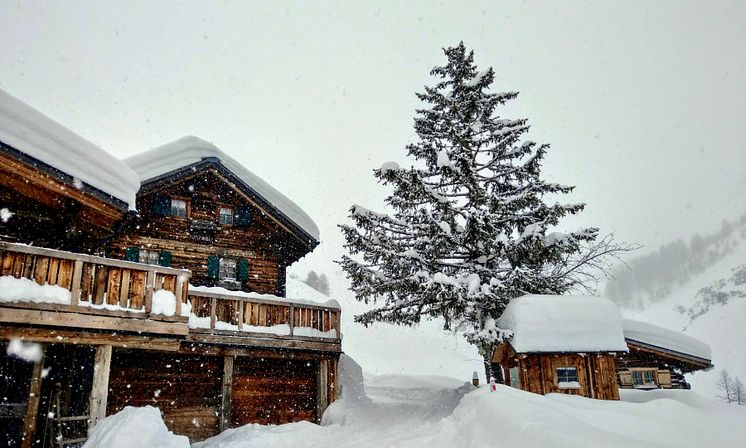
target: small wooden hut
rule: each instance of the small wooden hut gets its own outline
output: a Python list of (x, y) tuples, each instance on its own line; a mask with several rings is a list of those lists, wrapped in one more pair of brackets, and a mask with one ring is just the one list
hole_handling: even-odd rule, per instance
[(615, 305), (608, 300), (595, 297), (575, 296), (528, 295), (515, 299), (510, 303), (497, 323), (498, 328), (512, 330), (512, 338), (496, 347), (493, 357), (493, 369), (500, 369), (507, 384), (523, 390), (540, 394), (561, 393), (599, 399), (618, 400), (619, 396), (616, 377), (615, 360), (616, 354), (628, 351), (623, 335), (621, 315)]

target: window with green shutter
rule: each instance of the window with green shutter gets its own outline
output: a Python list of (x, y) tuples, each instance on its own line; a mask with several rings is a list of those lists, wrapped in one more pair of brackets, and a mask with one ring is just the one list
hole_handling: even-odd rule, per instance
[(138, 262), (139, 260), (139, 248), (135, 247), (128, 247), (125, 251), (125, 260), (127, 261)]
[(219, 270), (219, 258), (216, 256), (209, 256), (207, 262), (207, 274), (208, 278), (212, 278), (214, 279), (218, 278)]
[(247, 259), (242, 258), (237, 261), (236, 272), (236, 279), (240, 281), (244, 281), (248, 280), (249, 276), (249, 265)]
[(159, 264), (160, 266), (169, 267), (171, 266), (171, 253), (168, 251), (161, 251), (159, 257)]
[(251, 221), (251, 206), (243, 206), (237, 208), (235, 212), (235, 217), (234, 224), (237, 226), (246, 226), (250, 225)]
[(154, 215), (159, 216), (169, 216), (171, 213), (171, 200), (169, 196), (163, 195), (156, 195), (154, 199), (153, 206), (153, 211)]

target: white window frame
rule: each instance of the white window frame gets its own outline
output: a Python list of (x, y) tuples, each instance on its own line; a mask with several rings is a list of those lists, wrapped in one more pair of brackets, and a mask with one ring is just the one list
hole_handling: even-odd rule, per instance
[(139, 263), (155, 265), (159, 265), (160, 259), (160, 250), (155, 250), (140, 248), (138, 254), (138, 261)]
[[(632, 382), (633, 386), (641, 386), (656, 385), (658, 384), (657, 377), (657, 369), (635, 369), (631, 370), (632, 374)], [(639, 377), (639, 380), (635, 377)], [(649, 379), (652, 381), (647, 381)]]
[[(566, 383), (579, 382), (578, 377), (578, 370), (576, 366), (560, 366), (556, 368), (557, 380), (558, 384), (561, 383)], [(574, 371), (574, 379), (568, 375), (560, 375), (560, 370), (570, 371), (570, 370)]]
[(170, 215), (174, 217), (181, 218), (186, 218), (187, 212), (187, 204), (185, 200), (179, 199), (171, 198), (171, 202)]
[[(218, 278), (221, 280), (236, 280), (237, 268), (237, 259), (233, 258), (229, 258), (221, 257), (219, 260)], [(232, 272), (232, 276), (228, 275)]]
[[(219, 224), (224, 225), (233, 225), (235, 221), (235, 212), (233, 208), (229, 207), (224, 207), (220, 206), (219, 209)], [(224, 219), (224, 217), (228, 218), (230, 219)], [(228, 213), (224, 213), (225, 210)]]

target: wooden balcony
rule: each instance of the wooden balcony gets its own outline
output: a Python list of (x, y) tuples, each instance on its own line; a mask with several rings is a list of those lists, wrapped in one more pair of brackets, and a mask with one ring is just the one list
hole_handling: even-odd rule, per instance
[(303, 348), (322, 350), (340, 351), (340, 308), (334, 301), (324, 304), (309, 303), (304, 301), (230, 291), (218, 293), (210, 291), (220, 288), (210, 288), (190, 287), (188, 297), (192, 307), (190, 321), (190, 340), (198, 342), (208, 342), (226, 344), (252, 345), (268, 347)]
[[(187, 293), (190, 272), (156, 266), (10, 243), (0, 242), (0, 275), (22, 280), (5, 283), (6, 287), (0, 294), (0, 322), (21, 326), (33, 326), (56, 327), (64, 330), (49, 332), (50, 343), (68, 335), (74, 342), (83, 343), (102, 336), (87, 333), (84, 340), (71, 335), (78, 329), (124, 333), (135, 333), (139, 335), (165, 335), (184, 338), (188, 333), (188, 317), (181, 316), (181, 305)], [(153, 298), (161, 290), (171, 292), (173, 310), (169, 313), (159, 309), (154, 312)]]
[[(23, 337), (41, 342), (58, 342), (150, 348), (164, 350), (178, 350), (183, 342), (215, 346), (241, 346), (332, 351), (341, 351), (340, 308), (334, 301), (322, 305), (296, 300), (211, 288), (189, 287), (189, 271), (10, 243), (0, 242), (0, 274), (7, 287), (0, 291), (0, 337)], [(162, 300), (165, 296), (171, 305), (164, 308)]]

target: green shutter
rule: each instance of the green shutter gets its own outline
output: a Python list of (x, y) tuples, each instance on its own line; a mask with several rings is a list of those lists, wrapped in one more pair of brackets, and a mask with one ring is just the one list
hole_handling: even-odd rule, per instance
[(251, 206), (243, 206), (236, 209), (235, 220), (235, 225), (240, 226), (248, 226), (251, 221)]
[(163, 195), (156, 195), (154, 199), (153, 208), (153, 213), (157, 216), (169, 216), (171, 212), (171, 200), (169, 196)]
[(219, 260), (217, 256), (209, 256), (207, 262), (207, 268), (208, 272), (207, 273), (208, 278), (214, 278), (212, 279), (218, 278), (219, 272)]
[(248, 280), (249, 276), (249, 265), (247, 259), (242, 258), (237, 261), (236, 270), (236, 278), (240, 281), (244, 281)]
[(159, 264), (160, 266), (169, 267), (171, 266), (171, 253), (168, 251), (160, 251), (159, 258)]
[(135, 247), (128, 247), (130, 248), (126, 248), (125, 255), (125, 260), (128, 261), (138, 262), (139, 260), (139, 248)]

